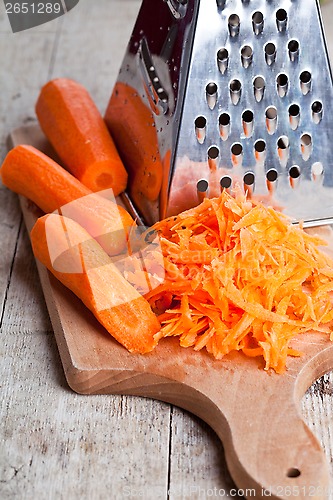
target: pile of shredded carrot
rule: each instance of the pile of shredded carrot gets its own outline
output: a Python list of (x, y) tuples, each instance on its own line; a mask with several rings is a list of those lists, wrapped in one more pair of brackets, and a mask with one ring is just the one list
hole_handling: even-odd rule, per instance
[(251, 202), (241, 195), (233, 197), (223, 192), (219, 198), (207, 199), (197, 207), (157, 223), (152, 227), (158, 234), (163, 256), (163, 262), (156, 260), (156, 255), (146, 255), (146, 268), (139, 273), (128, 270), (125, 276), (138, 288), (144, 290), (143, 282), (152, 284), (151, 290), (144, 294), (162, 325), (157, 337), (179, 336), (181, 347), (193, 347), (196, 352), (204, 348), (216, 358), (220, 359), (232, 351), (241, 351), (248, 357), (263, 356), (266, 370), (270, 368), (281, 374), (285, 369), (288, 355), (298, 357), (301, 353), (291, 347), (291, 340), (298, 334), (313, 330), (325, 332), (333, 337), (331, 326), (333, 313), (331, 292), (333, 288), (333, 261), (317, 247), (327, 244), (319, 238), (307, 234), (301, 226), (293, 225), (285, 216), (271, 208)]

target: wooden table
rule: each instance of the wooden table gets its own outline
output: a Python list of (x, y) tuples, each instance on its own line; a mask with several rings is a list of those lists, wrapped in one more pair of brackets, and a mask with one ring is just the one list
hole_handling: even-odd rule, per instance
[[(1, 214), (0, 292), (1, 308), (0, 379), (1, 394), (0, 499), (60, 499), (139, 498), (154, 499), (175, 498), (202, 498), (228, 496), (239, 498), (226, 467), (222, 446), (215, 434), (200, 420), (174, 406), (147, 399), (124, 396), (82, 396), (74, 393), (67, 387), (27, 235), (22, 219), (17, 197), (1, 186), (0, 206)], [(6, 153), (6, 138), (11, 130), (22, 125), (36, 122), (34, 106), (40, 87), (51, 78), (62, 76), (74, 78), (87, 87), (100, 109), (104, 112), (140, 4), (139, 0), (80, 0), (78, 6), (66, 15), (39, 27), (13, 35), (1, 1), (0, 4), (0, 120), (1, 162)], [(315, 383), (303, 398), (302, 410), (305, 420), (324, 446), (333, 474), (333, 376), (331, 372)], [(332, 3), (324, 6), (324, 19), (328, 26), (333, 20)], [(327, 29), (329, 45), (333, 55), (333, 33)]]

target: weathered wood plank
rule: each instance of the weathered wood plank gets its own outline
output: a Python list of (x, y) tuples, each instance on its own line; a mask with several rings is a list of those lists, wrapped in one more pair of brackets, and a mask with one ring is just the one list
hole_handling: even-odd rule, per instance
[[(7, 151), (6, 140), (10, 130), (24, 123), (35, 121), (34, 112), (34, 101), (38, 92), (40, 81), (46, 78), (48, 65), (55, 40), (55, 28), (42, 31), (41, 27), (34, 30), (23, 32), (15, 35), (11, 33), (9, 23), (4, 10), (4, 5), (1, 1), (0, 8), (0, 49), (1, 59), (0, 82), (0, 161), (1, 163)], [(15, 251), (19, 226), (22, 219), (17, 197), (2, 186), (0, 181), (0, 211), (1, 215), (0, 226), (1, 249), (0, 258), (0, 311), (3, 311)]]
[[(0, 453), (0, 498), (66, 498), (98, 498), (110, 494), (115, 498), (121, 498), (129, 492), (149, 498), (166, 498), (167, 450), (169, 435), (169, 406), (157, 402), (132, 398), (75, 395), (67, 389), (42, 297), (27, 238), (23, 231), (20, 238), (5, 310), (0, 351), (2, 377), (1, 437), (7, 441)], [(35, 119), (33, 108), (39, 87), (50, 77), (69, 76), (77, 79), (89, 89), (101, 110), (105, 108), (120, 63), (122, 47), (127, 43), (139, 0), (100, 0), (92, 5), (91, 0), (81, 0), (76, 8), (66, 16), (47, 25), (13, 36), (0, 3), (0, 46), (1, 50), (0, 95), (0, 156), (4, 155), (6, 134), (14, 128)], [(215, 435), (198, 420), (175, 408), (173, 412), (169, 485), (175, 499), (179, 487), (185, 494), (190, 486), (207, 489), (229, 484), (221, 446), (215, 442)], [(332, 432), (332, 377), (331, 373), (310, 390), (303, 401), (303, 414), (322, 442), (331, 461), (333, 455)], [(0, 193), (1, 226), (0, 291), (4, 300), (19, 229), (20, 217), (16, 197), (2, 189)], [(333, 44), (332, 34), (327, 23), (328, 40)]]
[[(191, 497), (195, 498), (220, 497), (226, 496), (232, 488), (236, 488), (229, 474), (225, 460), (223, 447), (217, 435), (209, 428), (205, 422), (190, 414), (174, 407), (172, 413), (171, 425), (170, 468), (170, 479), (169, 483), (170, 499), (185, 498)], [(238, 494), (233, 498), (242, 498)]]
[[(25, 229), (21, 231), (8, 291), (9, 272), (12, 266), (21, 216), (15, 196), (4, 189), (1, 199), (4, 226), (11, 224), (14, 228), (1, 236), (1, 243), (9, 249), (0, 257), (3, 261), (0, 286), (7, 293), (2, 328), (2, 343), (0, 348), (2, 380), (1, 435), (6, 444), (0, 451), (0, 498), (102, 498), (111, 493), (115, 498), (144, 491), (146, 498), (155, 498), (156, 487), (160, 494), (159, 498), (166, 498), (170, 409), (169, 405), (142, 398), (100, 396), (82, 397), (69, 390), (66, 384)], [(84, 8), (75, 17), (75, 10), (68, 15), (68, 33), (63, 45), (61, 29), (66, 16), (52, 23), (55, 27), (41, 27), (13, 36), (6, 28), (6, 18), (2, 15), (0, 29), (7, 56), (0, 103), (1, 121), (1, 140), (3, 146), (10, 130), (21, 124), (34, 121), (34, 104), (40, 88), (48, 79), (54, 76), (53, 65), (58, 63), (60, 75), (74, 77), (89, 87), (99, 88), (95, 73), (86, 70), (91, 62), (83, 59), (90, 49), (81, 51), (87, 41), (86, 27), (93, 11), (97, 26), (105, 11), (115, 7), (118, 12), (121, 2), (101, 2), (91, 9), (91, 2), (82, 1), (77, 8)], [(114, 15), (113, 22), (103, 21), (105, 32), (109, 34), (118, 29), (118, 21)], [(82, 55), (76, 68), (74, 63), (75, 51), (68, 51), (68, 43)], [(112, 81), (104, 86), (105, 99), (111, 91)], [(135, 11), (140, 2), (127, 2)], [(66, 68), (75, 70), (66, 75)], [(108, 35), (104, 42), (110, 46)], [(92, 61), (97, 57), (91, 52)], [(129, 40), (126, 33), (124, 43)], [(1, 155), (6, 152), (2, 146)]]
[(114, 491), (120, 499), (125, 492), (146, 491), (145, 498), (156, 498), (149, 489), (167, 492), (167, 455), (169, 436), (169, 405), (147, 399), (116, 396), (79, 396), (68, 389), (64, 376), (42, 294), (27, 234), (24, 228), (20, 235), (8, 298), (2, 333), (1, 355), (2, 359), (1, 389), (3, 394), (1, 411), (0, 432), (6, 444), (1, 451), (0, 474), (0, 498), (66, 498), (101, 498), (109, 491)]

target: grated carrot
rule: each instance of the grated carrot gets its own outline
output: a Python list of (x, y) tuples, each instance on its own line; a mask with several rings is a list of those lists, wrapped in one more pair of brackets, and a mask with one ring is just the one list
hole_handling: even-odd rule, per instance
[(292, 225), (287, 217), (271, 208), (250, 201), (240, 195), (233, 197), (224, 191), (219, 198), (205, 200), (195, 208), (156, 223), (153, 228), (158, 234), (164, 260), (164, 275), (159, 284), (148, 291), (145, 296), (163, 326), (156, 337), (178, 336), (182, 346), (200, 350), (204, 348), (216, 358), (220, 359), (232, 351), (241, 351), (248, 357), (263, 356), (266, 370), (271, 368), (280, 374), (285, 370), (287, 357), (301, 355), (291, 344), (296, 335), (315, 330), (331, 334), (329, 322), (333, 320), (332, 305), (332, 293), (333, 261), (317, 247), (327, 243), (304, 232), (302, 226)]

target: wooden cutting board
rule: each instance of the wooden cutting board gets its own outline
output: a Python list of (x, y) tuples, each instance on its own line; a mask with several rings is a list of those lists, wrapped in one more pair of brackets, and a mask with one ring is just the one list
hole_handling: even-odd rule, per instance
[[(255, 498), (306, 498), (327, 499), (329, 495), (329, 471), (323, 450), (300, 416), (300, 401), (306, 390), (315, 380), (333, 368), (333, 344), (324, 335), (315, 332), (300, 336), (293, 345), (304, 353), (303, 358), (289, 358), (287, 372), (283, 375), (264, 372), (262, 360), (246, 358), (237, 352), (218, 362), (205, 352), (194, 353), (191, 349), (180, 348), (177, 339), (163, 339), (153, 353), (142, 355), (131, 355), (109, 335), (80, 301), (37, 262), (41, 282), (68, 384), (75, 391), (82, 394), (124, 394), (148, 397), (175, 404), (195, 414), (207, 422), (216, 432), (223, 442), (228, 466), (231, 474), (238, 487), (244, 489), (256, 489)], [(10, 136), (10, 147), (19, 144), (30, 144), (54, 156), (53, 152), (37, 126), (16, 129)], [(32, 203), (21, 196), (20, 201), (27, 229), (30, 230), (40, 213)], [(333, 253), (333, 237), (330, 228), (318, 228), (317, 233), (328, 239)]]

